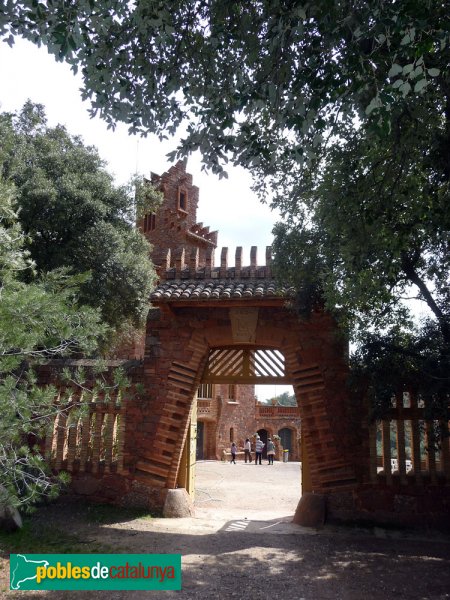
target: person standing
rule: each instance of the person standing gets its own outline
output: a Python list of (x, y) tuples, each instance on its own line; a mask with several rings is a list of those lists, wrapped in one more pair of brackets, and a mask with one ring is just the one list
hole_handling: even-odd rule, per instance
[(267, 450), (268, 464), (270, 465), (275, 463), (273, 463), (275, 452), (275, 447), (274, 442), (270, 439), (272, 438), (268, 438), (267, 445)]
[(251, 443), (249, 438), (246, 438), (244, 445), (245, 461), (245, 463), (249, 462), (250, 463), (252, 462), (251, 451)]
[(262, 464), (262, 455), (263, 449), (265, 445), (262, 441), (259, 436), (258, 436), (256, 440), (255, 447), (255, 464), (258, 464), (258, 460), (260, 465)]
[(236, 464), (236, 458), (237, 448), (235, 442), (232, 442), (231, 447), (231, 459), (230, 464), (232, 463)]

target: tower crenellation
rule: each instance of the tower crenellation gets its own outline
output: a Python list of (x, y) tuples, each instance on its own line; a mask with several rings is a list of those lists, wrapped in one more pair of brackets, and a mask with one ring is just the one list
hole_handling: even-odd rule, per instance
[(217, 247), (218, 232), (201, 222), (197, 222), (197, 211), (199, 199), (199, 188), (193, 184), (193, 177), (186, 172), (186, 162), (180, 161), (162, 175), (151, 173), (151, 183), (164, 194), (163, 202), (154, 215), (146, 215), (139, 225), (146, 237), (153, 246), (152, 257), (160, 279), (209, 279), (234, 279), (238, 278), (251, 279), (271, 278), (271, 247), (267, 247), (265, 264), (258, 264), (257, 247), (252, 245), (250, 252), (250, 265), (243, 265), (243, 246), (237, 247), (235, 253), (235, 267), (230, 267), (229, 250), (226, 246), (220, 249), (220, 265), (215, 266), (215, 254)]
[(185, 161), (180, 161), (162, 175), (151, 174), (150, 183), (164, 194), (163, 203), (153, 215), (147, 215), (139, 224), (140, 228), (153, 247), (152, 258), (158, 272), (163, 272), (167, 269), (173, 267), (184, 268), (186, 260), (190, 262), (193, 250), (198, 250), (198, 257), (196, 265), (206, 265), (208, 257), (213, 254), (217, 244), (217, 231), (210, 231), (209, 227), (197, 222), (197, 212), (199, 197), (199, 188), (193, 184), (192, 176), (186, 172), (186, 165)]

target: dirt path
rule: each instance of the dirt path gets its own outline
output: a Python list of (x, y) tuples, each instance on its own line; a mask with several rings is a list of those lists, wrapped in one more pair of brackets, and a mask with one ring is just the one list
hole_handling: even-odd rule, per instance
[(294, 513), (301, 495), (301, 477), (300, 462), (267, 464), (264, 460), (262, 465), (248, 464), (238, 461), (236, 465), (228, 463), (213, 461), (202, 461), (196, 464), (197, 473), (196, 480), (196, 516), (200, 518), (215, 519), (233, 519), (254, 518), (258, 520), (278, 518), (291, 518)]
[(178, 553), (182, 554), (183, 588), (180, 592), (43, 592), (6, 593), (6, 598), (73, 599), (122, 599), (160, 598), (164, 600), (209, 598), (254, 600), (286, 598), (292, 600), (363, 600), (418, 599), (441, 600), (450, 598), (450, 540), (444, 537), (434, 538), (379, 529), (368, 530), (326, 527), (320, 530), (304, 529), (289, 523), (299, 497), (291, 490), (290, 479), (297, 480), (299, 465), (252, 466), (215, 463), (201, 463), (198, 475), (197, 516), (193, 519), (137, 519), (98, 525), (89, 524), (81, 519), (75, 507), (49, 507), (47, 515), (52, 525), (69, 527), (88, 540), (96, 539), (122, 553)]

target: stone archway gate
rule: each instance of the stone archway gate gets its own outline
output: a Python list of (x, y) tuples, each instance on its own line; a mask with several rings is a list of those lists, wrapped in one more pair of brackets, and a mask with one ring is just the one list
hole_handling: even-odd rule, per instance
[(186, 263), (183, 249), (175, 258), (175, 267), (160, 270), (160, 283), (154, 293), (147, 323), (144, 361), (132, 373), (132, 380), (143, 389), (125, 402), (99, 398), (82, 418), (74, 420), (63, 412), (58, 417), (46, 444), (46, 453), (54, 470), (66, 469), (73, 474), (73, 489), (78, 493), (120, 504), (162, 508), (169, 489), (189, 486), (179, 467), (192, 451), (195, 434), (191, 426), (197, 388), (201, 380), (237, 383), (287, 382), (293, 385), (302, 419), (302, 453), (303, 473), (309, 472), (302, 489), (325, 498), (328, 518), (339, 520), (367, 520), (404, 524), (449, 525), (450, 450), (448, 421), (427, 422), (419, 399), (411, 392), (397, 398), (389, 415), (381, 422), (370, 422), (365, 399), (350, 397), (346, 383), (348, 373), (346, 344), (331, 316), (322, 310), (315, 311), (309, 320), (302, 320), (286, 306), (292, 291), (278, 286), (271, 273), (269, 248), (264, 266), (257, 265), (256, 248), (252, 248), (250, 267), (241, 267), (241, 251), (238, 247), (235, 267), (227, 268), (227, 249), (222, 250), (220, 267), (212, 268), (212, 249), (207, 252), (206, 265), (199, 267), (197, 248)]
[(302, 434), (309, 464), (311, 491), (326, 495), (351, 493), (357, 483), (354, 461), (354, 441), (345, 382), (347, 373), (345, 341), (341, 338), (330, 315), (322, 311), (315, 312), (309, 321), (300, 321), (296, 313), (285, 307), (291, 291), (277, 285), (271, 273), (269, 248), (266, 254), (266, 265), (258, 266), (256, 260), (256, 248), (252, 248), (250, 267), (240, 267), (240, 248), (236, 253), (236, 267), (227, 267), (227, 249), (222, 250), (220, 267), (214, 268), (206, 260), (206, 267), (198, 268), (195, 254), (188, 265), (184, 261), (184, 250), (176, 261), (176, 268), (168, 269), (161, 273), (161, 281), (151, 298), (153, 306), (148, 319), (143, 370), (144, 395), (141, 401), (133, 406), (133, 423), (128, 420), (125, 444), (127, 461), (130, 465), (135, 483), (151, 497), (153, 502), (162, 503), (166, 490), (177, 487), (182, 454), (189, 432), (189, 426), (194, 396), (201, 380), (228, 383), (289, 383), (293, 385), (302, 416)]

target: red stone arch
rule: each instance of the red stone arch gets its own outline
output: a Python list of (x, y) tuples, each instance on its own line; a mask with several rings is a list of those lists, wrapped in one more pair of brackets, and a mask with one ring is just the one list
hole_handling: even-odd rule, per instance
[[(229, 309), (221, 306), (204, 308), (193, 306), (174, 311), (162, 310), (154, 311), (149, 320), (144, 368), (145, 399), (141, 406), (139, 428), (128, 432), (133, 436), (136, 450), (135, 477), (150, 487), (171, 489), (176, 486), (182, 451), (186, 438), (194, 395), (200, 383), (210, 348), (242, 345), (233, 338)], [(347, 372), (342, 341), (335, 337), (336, 327), (330, 316), (317, 312), (309, 322), (303, 322), (283, 307), (260, 308), (253, 343), (256, 348), (275, 348), (281, 351), (285, 358), (288, 377), (293, 386), (302, 416), (303, 434), (310, 464), (312, 489), (317, 492), (327, 493), (346, 490), (352, 487), (355, 481), (351, 456), (342, 441), (348, 438), (347, 402), (345, 380)]]
[(268, 422), (264, 420), (258, 419), (257, 422), (257, 430), (265, 429), (268, 433), (268, 437), (272, 437), (276, 433), (276, 429), (273, 424)]

